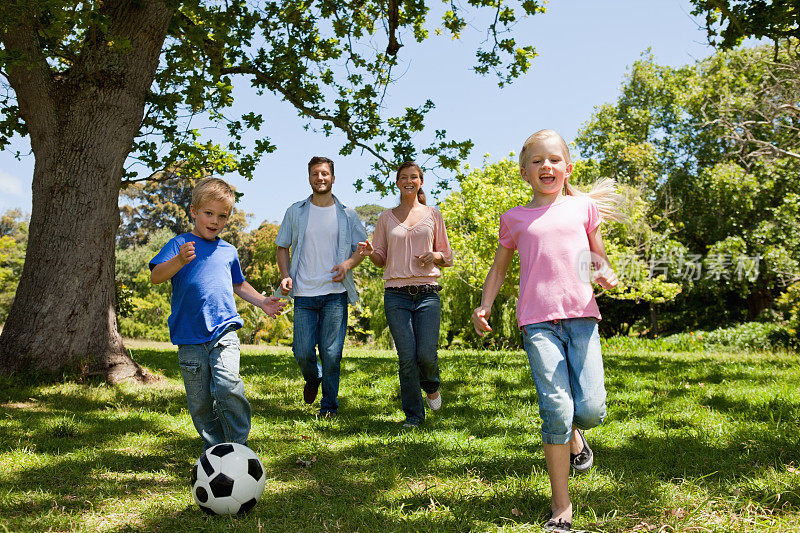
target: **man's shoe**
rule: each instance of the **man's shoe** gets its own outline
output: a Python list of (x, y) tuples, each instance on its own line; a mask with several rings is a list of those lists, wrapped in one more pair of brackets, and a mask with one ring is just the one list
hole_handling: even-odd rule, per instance
[(579, 453), (575, 454), (570, 453), (570, 463), (572, 468), (576, 470), (577, 473), (585, 473), (590, 469), (593, 464), (593, 453), (585, 438), (582, 430), (576, 428), (575, 431), (582, 441), (583, 443), (583, 448)]
[(440, 409), (442, 404), (442, 396), (440, 391), (439, 394), (435, 399), (431, 399), (426, 395), (425, 399), (428, 406), (432, 411), (436, 411)]
[(321, 378), (312, 382), (306, 382), (304, 386), (303, 396), (305, 403), (309, 404), (313, 404), (318, 394), (319, 386), (321, 382)]

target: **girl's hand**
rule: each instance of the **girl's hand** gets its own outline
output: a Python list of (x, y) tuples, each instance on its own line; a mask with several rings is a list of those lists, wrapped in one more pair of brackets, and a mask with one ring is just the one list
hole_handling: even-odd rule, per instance
[(195, 249), (195, 241), (190, 241), (181, 245), (178, 256), (181, 263), (185, 265), (194, 260), (196, 256)]
[(491, 307), (480, 306), (474, 310), (471, 317), (475, 331), (480, 336), (484, 336), (487, 332), (491, 332), (492, 330), (488, 323), (488, 319), (491, 312)]
[(594, 271), (593, 281), (600, 285), (602, 288), (607, 290), (616, 287), (618, 284), (618, 279), (615, 273), (609, 266), (605, 266), (605, 267), (598, 271)]
[(437, 252), (428, 251), (421, 254), (415, 256), (419, 262), (421, 266), (424, 266), (433, 263), (435, 264), (437, 260), (440, 260), (441, 253)]
[(371, 256), (374, 250), (372, 243), (368, 240), (358, 243), (357, 252), (364, 257)]

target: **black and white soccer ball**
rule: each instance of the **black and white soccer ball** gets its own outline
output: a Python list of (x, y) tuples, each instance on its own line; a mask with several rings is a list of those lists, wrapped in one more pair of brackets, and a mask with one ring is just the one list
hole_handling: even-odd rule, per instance
[(246, 446), (235, 443), (223, 443), (211, 447), (202, 454), (193, 467), (191, 482), (194, 500), (205, 513), (212, 514), (228, 514), (245, 513), (254, 507), (263, 493), (266, 479), (263, 466), (258, 456)]

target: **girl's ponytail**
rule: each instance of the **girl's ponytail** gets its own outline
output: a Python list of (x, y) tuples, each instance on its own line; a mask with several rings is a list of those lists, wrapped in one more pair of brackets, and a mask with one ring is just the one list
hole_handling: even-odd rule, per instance
[(620, 210), (623, 198), (616, 190), (616, 181), (612, 178), (602, 178), (594, 183), (588, 193), (583, 191), (572, 185), (567, 181), (565, 185), (566, 189), (566, 194), (574, 196), (587, 196), (594, 202), (598, 209), (603, 220), (609, 220), (619, 222), (623, 222), (628, 219)]

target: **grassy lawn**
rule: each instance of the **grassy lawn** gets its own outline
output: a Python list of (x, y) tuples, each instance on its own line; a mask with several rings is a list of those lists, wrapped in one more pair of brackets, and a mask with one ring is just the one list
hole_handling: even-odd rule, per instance
[[(190, 469), (202, 448), (188, 415), (174, 348), (168, 345), (129, 342), (135, 359), (165, 378), (153, 386), (109, 386), (99, 383), (28, 384), (0, 377), (0, 530), (17, 531), (327, 531), (538, 530), (549, 507), (549, 487), (545, 470), (535, 395), (523, 352), (444, 351), (440, 355), (445, 406), (418, 430), (402, 430), (395, 356), (393, 352), (347, 348), (343, 362), (340, 418), (316, 420), (316, 409), (302, 403), (302, 380), (288, 348), (244, 349), (241, 366), (254, 416), (249, 446), (263, 459), (268, 483), (259, 505), (244, 517), (208, 517), (194, 506), (188, 485)], [(591, 531), (800, 531), (800, 358), (797, 354), (723, 352), (667, 353), (629, 347), (605, 350), (609, 416), (605, 424), (587, 433), (597, 465), (588, 475), (571, 479), (576, 526)]]

